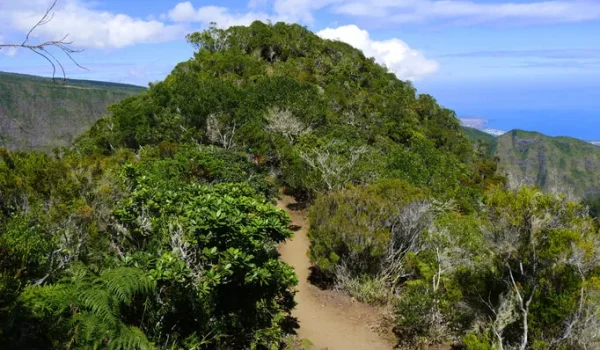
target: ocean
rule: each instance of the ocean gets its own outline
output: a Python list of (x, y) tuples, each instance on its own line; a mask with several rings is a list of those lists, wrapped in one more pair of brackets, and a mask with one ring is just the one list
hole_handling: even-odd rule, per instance
[(456, 111), (460, 119), (464, 118), (473, 121), (478, 121), (476, 127), (480, 129), (491, 129), (505, 132), (515, 129), (520, 129), (528, 131), (536, 131), (551, 136), (567, 136), (581, 139), (587, 141), (600, 141), (600, 110), (534, 110), (492, 109), (487, 110), (467, 111)]

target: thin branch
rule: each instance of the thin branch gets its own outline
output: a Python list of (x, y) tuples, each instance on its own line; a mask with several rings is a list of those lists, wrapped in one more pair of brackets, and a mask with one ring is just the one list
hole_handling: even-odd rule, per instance
[(37, 44), (29, 44), (30, 38), (33, 32), (38, 28), (50, 22), (54, 17), (54, 13), (52, 12), (59, 0), (54, 0), (50, 7), (46, 11), (42, 17), (29, 31), (21, 44), (0, 44), (0, 49), (5, 48), (23, 48), (29, 50), (42, 57), (52, 65), (53, 72), (52, 77), (54, 82), (56, 77), (57, 67), (60, 68), (63, 78), (63, 82), (66, 82), (66, 72), (62, 63), (56, 56), (49, 51), (49, 48), (56, 48), (62, 52), (72, 62), (80, 69), (88, 70), (78, 63), (72, 56), (72, 54), (84, 51), (71, 48), (73, 41), (66, 41), (68, 37), (68, 34), (59, 40), (53, 40), (47, 41)]
[(27, 34), (25, 39), (21, 45), (26, 45), (29, 40), (30, 36), (35, 29), (40, 26), (42, 26), (46, 24), (52, 20), (54, 16), (54, 14), (52, 11), (56, 5), (58, 0), (54, 0), (50, 7), (48, 8), (43, 16), (30, 30)]

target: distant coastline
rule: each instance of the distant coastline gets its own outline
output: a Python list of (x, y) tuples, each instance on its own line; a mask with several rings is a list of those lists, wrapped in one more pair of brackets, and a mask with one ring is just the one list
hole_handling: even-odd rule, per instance
[[(473, 128), (494, 136), (499, 136), (505, 134), (507, 131), (491, 128), (487, 127), (487, 120), (483, 118), (478, 118), (470, 117), (468, 118), (459, 118), (463, 126)], [(600, 146), (600, 140), (583, 140), (590, 143), (597, 146)], [(538, 131), (536, 130), (529, 130), (532, 131)]]

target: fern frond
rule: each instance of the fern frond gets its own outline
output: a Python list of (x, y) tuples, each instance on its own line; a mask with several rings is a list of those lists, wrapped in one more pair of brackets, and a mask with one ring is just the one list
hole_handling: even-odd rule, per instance
[(113, 350), (152, 350), (156, 349), (153, 343), (148, 340), (145, 335), (139, 328), (135, 327), (131, 327), (121, 326), (120, 332), (118, 336), (110, 340), (108, 344), (108, 349)]
[(34, 313), (39, 317), (46, 315), (58, 315), (68, 308), (74, 301), (74, 289), (71, 285), (59, 284), (41, 286), (37, 285), (28, 286), (20, 296), (20, 301)]
[(115, 323), (119, 315), (119, 306), (111, 296), (110, 292), (106, 290), (97, 288), (91, 288), (89, 289), (83, 289), (79, 291), (78, 299), (82, 308), (88, 310), (105, 322), (110, 323)]
[(115, 323), (107, 323), (98, 315), (88, 311), (84, 311), (73, 316), (71, 323), (73, 335), (79, 348), (97, 349), (102, 348), (106, 339), (110, 339), (116, 335), (114, 333), (117, 326)]
[(118, 268), (114, 269), (106, 270), (101, 274), (100, 280), (106, 289), (120, 302), (129, 305), (135, 295), (149, 295), (155, 288), (155, 282), (151, 280), (139, 270), (134, 268)]

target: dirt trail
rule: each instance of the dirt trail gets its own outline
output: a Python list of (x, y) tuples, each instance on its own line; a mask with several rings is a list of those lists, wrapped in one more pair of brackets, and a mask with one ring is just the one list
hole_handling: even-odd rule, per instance
[(284, 195), (277, 206), (287, 211), (292, 220), (292, 224), (302, 227), (295, 234), (293, 239), (280, 246), (281, 259), (295, 268), (299, 280), (298, 291), (295, 298), (297, 305), (292, 314), (298, 319), (300, 326), (298, 333), (298, 337), (309, 339), (314, 345), (316, 349), (341, 350), (388, 350), (393, 348), (394, 344), (391, 339), (387, 339), (379, 334), (374, 330), (380, 323), (380, 317), (376, 310), (369, 306), (355, 301), (342, 293), (331, 291), (322, 291), (308, 282), (310, 263), (307, 253), (309, 248), (309, 241), (307, 235), (308, 225), (304, 212), (290, 210), (287, 205), (295, 203), (294, 199)]

